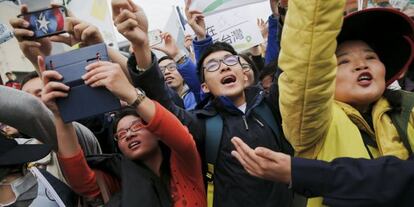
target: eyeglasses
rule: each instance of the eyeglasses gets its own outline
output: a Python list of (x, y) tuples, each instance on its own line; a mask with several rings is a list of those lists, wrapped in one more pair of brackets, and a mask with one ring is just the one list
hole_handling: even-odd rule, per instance
[(241, 64), (243, 71), (249, 71), (251, 69), (251, 65), (246, 63), (242, 64)]
[(122, 129), (116, 132), (115, 138), (113, 138), (117, 141), (123, 141), (127, 138), (128, 134), (129, 131), (134, 132), (136, 132), (146, 127), (145, 126), (141, 121), (142, 120), (136, 120), (131, 123), (131, 126), (126, 129)]
[(175, 63), (171, 63), (165, 66), (160, 66), (160, 69), (162, 73), (165, 73), (166, 71), (167, 70), (171, 72), (177, 69), (177, 65)]
[(226, 65), (229, 66), (233, 66), (239, 63), (239, 56), (235, 55), (229, 55), (231, 56), (226, 56), (222, 59), (215, 59), (209, 60), (203, 68), (204, 69), (209, 72), (213, 72), (218, 70), (219, 69), (222, 62)]

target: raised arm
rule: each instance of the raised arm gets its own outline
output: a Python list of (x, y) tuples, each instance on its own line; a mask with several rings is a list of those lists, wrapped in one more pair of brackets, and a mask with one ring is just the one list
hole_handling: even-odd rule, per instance
[(57, 150), (57, 146), (55, 126), (54, 126), (52, 114), (35, 96), (15, 89), (3, 86), (0, 86), (0, 122), (7, 124), (16, 128), (21, 132), (30, 136), (37, 138), (44, 143), (47, 143), (53, 146), (54, 150)]
[[(115, 23), (119, 32), (125, 36), (132, 43), (135, 55), (128, 60), (128, 67), (134, 86), (143, 89), (148, 97), (158, 102), (163, 106), (174, 114), (184, 125), (188, 126), (192, 134), (195, 138), (199, 138), (203, 132), (202, 125), (195, 121), (196, 117), (173, 103), (171, 99), (171, 95), (169, 87), (165, 84), (163, 76), (159, 68), (155, 55), (153, 55), (149, 49), (148, 37), (146, 32), (148, 28), (147, 20), (143, 10), (129, 0), (112, 0), (112, 9), (119, 12), (114, 12)], [(120, 7), (125, 8), (121, 12)]]
[(336, 38), (341, 28), (343, 16), (344, 1), (308, 0), (310, 1), (291, 0), (289, 3), (289, 11), (286, 17), (282, 36), (281, 47), (282, 48), (279, 58), (279, 66), (284, 71), (279, 78), (280, 104), (280, 109), (282, 116), (284, 133), (295, 149), (298, 156), (312, 158), (316, 158), (317, 151), (326, 135), (332, 118), (335, 85), (336, 67), (336, 59), (335, 55), (336, 45)]
[(94, 198), (100, 194), (99, 188), (96, 182), (96, 177), (94, 172), (88, 166), (79, 143), (75, 129), (72, 123), (65, 123), (61, 117), (57, 106), (55, 102), (56, 98), (63, 98), (68, 96), (69, 87), (60, 82), (49, 80), (61, 80), (62, 76), (57, 71), (51, 70), (46, 71), (45, 68), (44, 59), (39, 56), (39, 68), (42, 75), (44, 86), (41, 97), (43, 102), (52, 112), (54, 117), (54, 121), (56, 129), (57, 141), (59, 147), (58, 154), (59, 159), (61, 162), (62, 169), (72, 189), (79, 194), (90, 198)]

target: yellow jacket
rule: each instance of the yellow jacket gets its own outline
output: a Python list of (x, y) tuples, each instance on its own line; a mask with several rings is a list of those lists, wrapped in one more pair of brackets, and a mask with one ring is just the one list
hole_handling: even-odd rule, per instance
[[(408, 158), (408, 153), (401, 141), (396, 130), (386, 112), (390, 110), (390, 106), (384, 97), (375, 103), (372, 110), (372, 118), (374, 129), (370, 127), (359, 112), (354, 108), (347, 104), (334, 100), (335, 84), (337, 65), (335, 53), (337, 44), (336, 39), (342, 25), (344, 6), (345, 0), (290, 0), (289, 5), (289, 11), (285, 20), (281, 43), (281, 50), (279, 58), (279, 66), (284, 71), (279, 78), (280, 108), (282, 116), (284, 133), (294, 148), (297, 156), (302, 157), (329, 161), (338, 157), (370, 158), (368, 152), (364, 145), (360, 130), (367, 132), (378, 143), (378, 150), (370, 148), (370, 152), (376, 157), (383, 155), (394, 155), (403, 159)], [(410, 118), (408, 129), (409, 137), (414, 137), (413, 118), (413, 112)], [(322, 206), (322, 199), (310, 199), (307, 206)]]

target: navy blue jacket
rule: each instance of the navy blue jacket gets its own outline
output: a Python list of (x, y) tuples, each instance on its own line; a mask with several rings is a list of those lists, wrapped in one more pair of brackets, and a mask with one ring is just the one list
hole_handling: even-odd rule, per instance
[(278, 99), (277, 90), (273, 90), (267, 97), (260, 87), (250, 87), (245, 90), (247, 104), (246, 113), (241, 112), (227, 97), (219, 97), (212, 99), (204, 99), (209, 101), (201, 110), (188, 111), (176, 106), (172, 101), (163, 77), (156, 60), (156, 58), (153, 54), (151, 67), (143, 73), (136, 70), (135, 58), (131, 57), (128, 67), (131, 75), (134, 86), (142, 88), (146, 92), (147, 96), (157, 101), (175, 115), (183, 124), (187, 126), (194, 138), (199, 152), (203, 158), (206, 139), (205, 119), (219, 114), (223, 120), (223, 131), (219, 150), (215, 166), (214, 191), (214, 206), (219, 207), (223, 206), (228, 207), (248, 207), (252, 206), (271, 207), (276, 206), (285, 207), (290, 206), (292, 198), (292, 193), (285, 184), (265, 180), (257, 178), (248, 174), (237, 160), (230, 154), (234, 147), (230, 140), (233, 136), (243, 137), (243, 139), (250, 147), (265, 146), (275, 151), (281, 151), (287, 153), (292, 153), (292, 148), (279, 131), (281, 136), (276, 135), (262, 117), (253, 110), (261, 104), (267, 104), (275, 116), (275, 120), (279, 125), (281, 122), (277, 106)]
[(324, 161), (316, 160), (310, 160), (299, 158), (292, 158), (292, 187), (298, 193), (309, 197), (324, 196), (323, 204), (333, 207), (353, 206), (371, 206), (375, 207), (386, 206), (394, 206), (403, 207), (414, 206), (414, 156), (407, 160), (401, 160), (395, 157), (390, 156), (386, 156), (374, 160), (345, 158), (338, 158), (329, 163)]

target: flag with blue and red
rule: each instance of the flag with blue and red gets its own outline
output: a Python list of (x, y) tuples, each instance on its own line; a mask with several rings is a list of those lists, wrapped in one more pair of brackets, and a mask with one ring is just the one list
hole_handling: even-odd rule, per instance
[(58, 8), (53, 8), (33, 13), (24, 17), (26, 21), (30, 22), (30, 29), (35, 33), (34, 37), (41, 37), (60, 32), (64, 30), (64, 16), (65, 18), (64, 12), (65, 12), (63, 8), (61, 7), (56, 7)]

